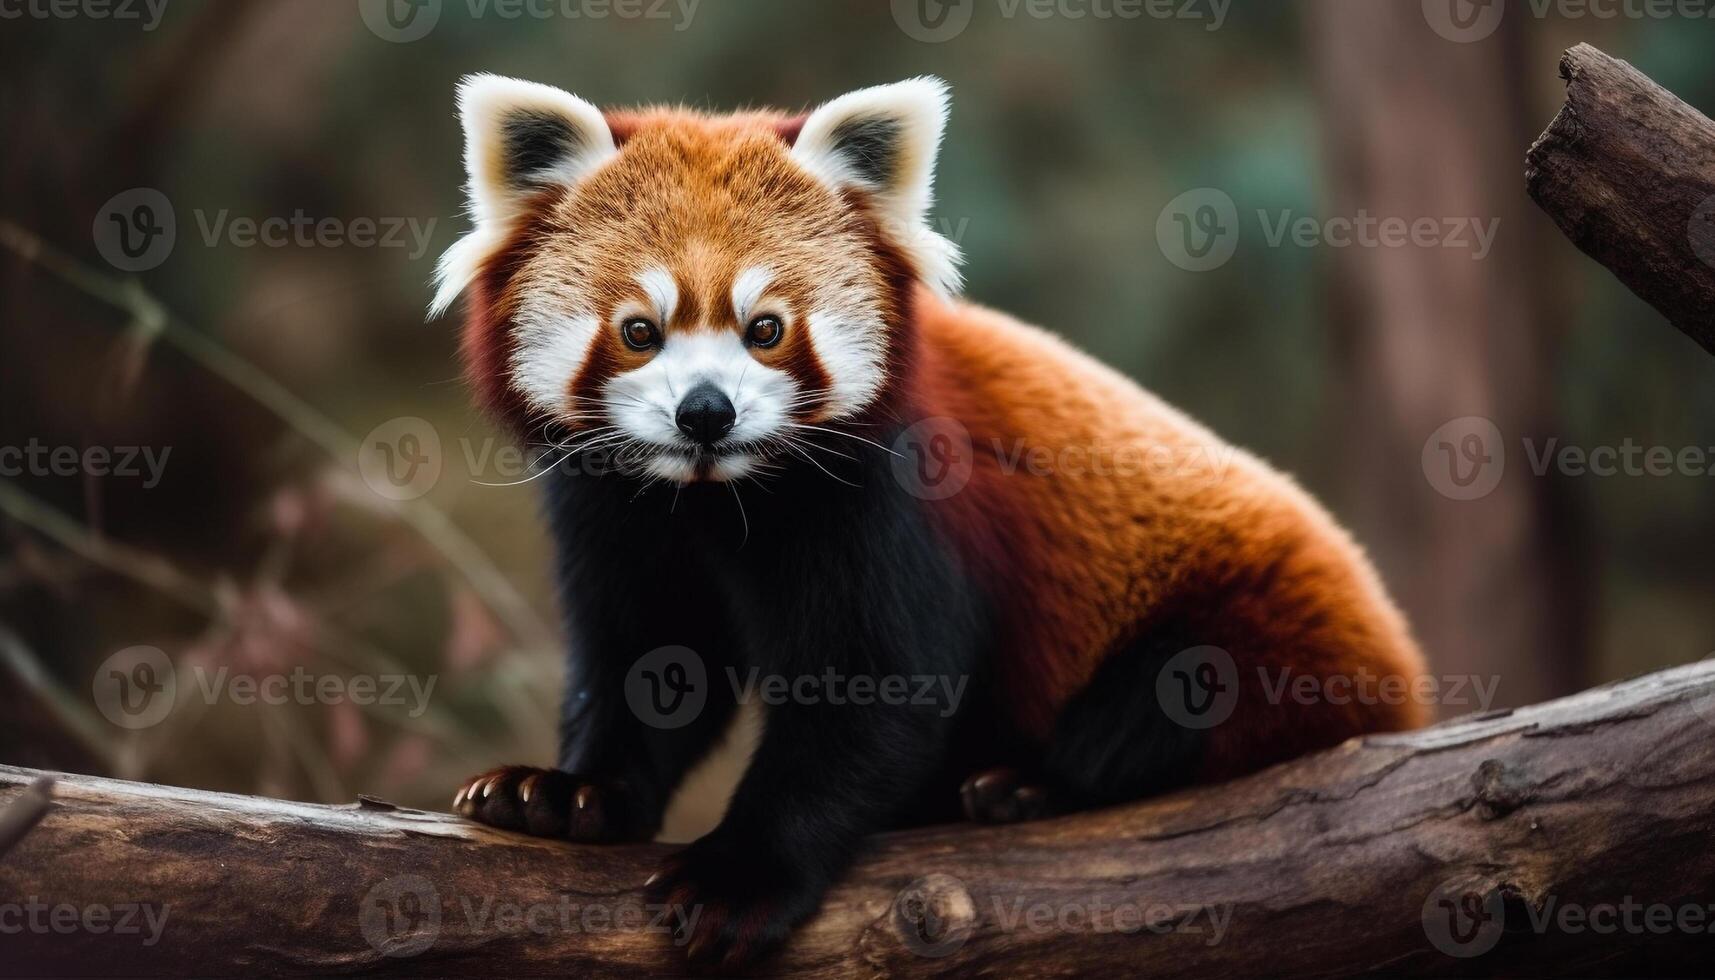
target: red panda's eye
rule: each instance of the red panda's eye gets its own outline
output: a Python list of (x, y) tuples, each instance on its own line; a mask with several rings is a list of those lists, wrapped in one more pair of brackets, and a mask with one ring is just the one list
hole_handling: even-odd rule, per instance
[(622, 323), (621, 334), (628, 347), (638, 351), (646, 351), (659, 346), (661, 340), (659, 328), (650, 320), (643, 318), (632, 318)]
[(746, 340), (752, 346), (762, 348), (771, 347), (778, 343), (783, 335), (783, 325), (777, 317), (764, 316), (751, 321), (746, 333)]

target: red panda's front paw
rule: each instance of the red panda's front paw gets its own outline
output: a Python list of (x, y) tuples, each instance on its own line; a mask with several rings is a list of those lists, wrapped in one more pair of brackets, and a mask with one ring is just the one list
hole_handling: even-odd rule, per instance
[(967, 779), (961, 788), (961, 801), (967, 819), (979, 823), (1011, 823), (1039, 819), (1052, 814), (1051, 801), (1043, 788), (1028, 783), (1017, 771), (1005, 767), (981, 771)]
[(526, 832), (535, 836), (566, 839), (582, 842), (605, 842), (646, 839), (650, 834), (640, 825), (632, 800), (622, 785), (557, 770), (505, 765), (469, 779), (454, 797), (453, 810), (462, 816), (502, 829)]
[(645, 884), (649, 900), (678, 911), (674, 920), (682, 923), (674, 937), (691, 965), (729, 970), (750, 964), (778, 949), (800, 923), (818, 908), (825, 888), (771, 859), (765, 846), (750, 847), (724, 840), (718, 830), (666, 860), (661, 870)]

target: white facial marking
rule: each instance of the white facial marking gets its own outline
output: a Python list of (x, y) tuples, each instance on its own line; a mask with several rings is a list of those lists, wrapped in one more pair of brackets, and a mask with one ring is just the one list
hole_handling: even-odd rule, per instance
[(732, 290), (732, 302), (739, 323), (748, 323), (753, 313), (762, 312), (756, 308), (773, 279), (773, 272), (765, 267), (757, 266), (744, 269), (736, 278)]
[(875, 398), (885, 379), (885, 326), (878, 312), (868, 303), (855, 303), (845, 307), (817, 308), (809, 318), (809, 332), (814, 349), (830, 381), (826, 401), (829, 414), (836, 418), (856, 412)]
[(515, 337), (511, 360), (513, 384), (534, 411), (562, 417), (588, 415), (594, 408), (574, 406), (569, 403), (570, 386), (581, 370), (600, 325), (596, 317), (579, 312), (582, 304), (576, 296), (556, 290), (535, 291), (523, 300), (515, 317)]
[(678, 304), (678, 290), (672, 275), (665, 268), (657, 266), (644, 271), (638, 277), (638, 281), (649, 301), (660, 325), (664, 327), (672, 318)]
[[(789, 374), (758, 362), (734, 331), (670, 331), (662, 349), (646, 364), (609, 380), (604, 395), (609, 415), (633, 440), (674, 452), (652, 457), (646, 465), (651, 474), (684, 483), (696, 479), (697, 466), (683, 454), (695, 449), (694, 443), (677, 429), (676, 418), (679, 400), (696, 385), (706, 382), (716, 385), (733, 403), (737, 420), (722, 445), (739, 447), (760, 442), (780, 434), (789, 418), (788, 409), (796, 397), (797, 386)], [(733, 479), (751, 472), (761, 460), (754, 453), (741, 450), (721, 455), (706, 475), (715, 480)]]

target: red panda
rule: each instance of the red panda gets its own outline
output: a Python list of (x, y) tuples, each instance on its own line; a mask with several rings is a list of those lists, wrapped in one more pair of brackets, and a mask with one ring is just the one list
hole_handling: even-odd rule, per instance
[[(668, 861), (649, 886), (658, 899), (702, 908), (684, 939), (691, 962), (741, 964), (768, 953), (811, 913), (872, 831), (944, 819), (1014, 820), (1119, 802), (1194, 782), (1227, 778), (1361, 734), (1424, 724), (1425, 706), (1402, 698), (1296, 696), (1302, 677), (1327, 689), (1386, 677), (1405, 691), (1424, 669), (1405, 622), (1349, 535), (1291, 481), (1047, 332), (957, 299), (959, 250), (927, 224), (948, 91), (930, 77), (856, 91), (800, 116), (763, 112), (716, 116), (676, 108), (606, 113), (558, 88), (481, 74), (459, 88), (474, 229), (442, 258), (434, 313), (466, 297), (462, 357), (480, 403), (550, 457), (543, 479), (568, 632), (568, 682), (556, 768), (501, 767), (472, 778), (455, 795), (456, 812), (495, 826), (581, 841), (647, 840), (676, 784), (718, 739), (747, 693), (733, 677), (868, 678), (874, 692), (892, 678), (942, 678), (958, 698), (848, 697), (800, 684), (768, 704), (762, 737), (719, 826)], [(699, 707), (668, 725), (635, 700), (644, 679), (656, 701), (671, 678)], [(662, 657), (687, 657), (691, 671), (662, 669)]]

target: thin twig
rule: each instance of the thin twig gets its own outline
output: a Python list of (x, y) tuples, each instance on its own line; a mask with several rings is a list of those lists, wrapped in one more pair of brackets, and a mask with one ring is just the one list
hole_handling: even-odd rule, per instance
[[(257, 367), (191, 327), (147, 293), (136, 279), (118, 279), (88, 267), (15, 223), (0, 219), (0, 244), (69, 285), (132, 316), (132, 331), (165, 339), (196, 362), (248, 396), (322, 450), (346, 471), (355, 474), (361, 444), (337, 423), (289, 391)], [(440, 553), (508, 627), (523, 646), (551, 650), (555, 634), (487, 556), (442, 511), (423, 499), (387, 502), (391, 510)]]

